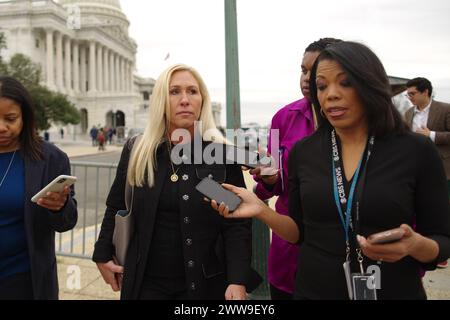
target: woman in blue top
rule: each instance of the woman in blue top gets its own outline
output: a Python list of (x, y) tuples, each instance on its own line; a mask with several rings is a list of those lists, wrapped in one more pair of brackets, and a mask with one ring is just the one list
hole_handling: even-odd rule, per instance
[(54, 146), (42, 141), (39, 137), (36, 130), (34, 111), (30, 95), (20, 82), (10, 77), (0, 76), (0, 300), (11, 299), (58, 299), (58, 291), (54, 237), (55, 231), (62, 232), (69, 230), (75, 226), (77, 219), (76, 202), (73, 198), (74, 190), (67, 187), (62, 193), (50, 193), (35, 204), (30, 201), (32, 196), (61, 174), (70, 174), (70, 165), (67, 155)]

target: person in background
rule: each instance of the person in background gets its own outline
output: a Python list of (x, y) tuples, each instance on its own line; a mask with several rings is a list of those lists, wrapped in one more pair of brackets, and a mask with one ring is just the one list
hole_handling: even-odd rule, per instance
[(105, 134), (103, 128), (100, 128), (97, 135), (98, 149), (100, 151), (105, 151), (105, 147), (106, 139)]
[(92, 146), (97, 146), (98, 142), (97, 140), (97, 136), (99, 131), (97, 127), (95, 126), (93, 126), (90, 130), (90, 134), (92, 141)]
[[(378, 270), (373, 286), (358, 287), (366, 294), (357, 295), (359, 299), (374, 297), (373, 289), (379, 299), (426, 299), (426, 293), (421, 280), (420, 269), (434, 270), (438, 262), (446, 260), (450, 255), (450, 217), (445, 172), (437, 150), (430, 139), (410, 132), (391, 100), (391, 90), (386, 72), (379, 58), (366, 46), (355, 42), (343, 41), (329, 46), (319, 55), (312, 69), (310, 83), (311, 100), (320, 112), (318, 129), (313, 135), (296, 143), (289, 156), (289, 216), (279, 214), (271, 209), (253, 194), (245, 189), (223, 184), (226, 188), (238, 195), (243, 201), (238, 209), (231, 213), (225, 205), (212, 201), (211, 206), (224, 216), (230, 218), (256, 217), (265, 223), (284, 239), (300, 246), (295, 294), (295, 299), (351, 299), (357, 296), (351, 284), (364, 272), (372, 273), (369, 268)], [(399, 227), (403, 235), (398, 241), (377, 245), (367, 239), (370, 235)], [(416, 230), (411, 229), (415, 222)]]
[[(422, 77), (418, 77), (410, 80), (406, 84), (408, 97), (414, 106), (405, 113), (405, 120), (411, 126), (412, 131), (425, 136), (432, 140), (437, 148), (441, 157), (446, 173), (448, 188), (449, 200), (450, 198), (450, 104), (436, 101), (432, 99), (433, 89), (431, 82), (427, 79)], [(443, 261), (437, 264), (439, 268), (445, 268), (449, 265), (447, 261)]]
[(53, 145), (41, 140), (37, 133), (32, 99), (29, 93), (20, 82), (10, 77), (0, 76), (0, 300), (38, 300), (58, 299), (58, 283), (55, 250), (55, 232), (64, 232), (73, 228), (77, 221), (77, 209), (74, 197), (74, 188), (66, 188), (60, 193), (48, 193), (46, 197), (38, 200), (37, 204), (31, 202), (31, 198), (50, 182), (60, 175), (70, 175), (70, 164), (67, 155)]
[[(301, 65), (300, 87), (304, 98), (291, 103), (279, 110), (272, 119), (271, 132), (269, 136), (268, 153), (275, 157), (280, 169), (275, 175), (268, 176), (259, 168), (249, 171), (254, 175), (257, 185), (255, 191), (260, 199), (266, 200), (274, 196), (279, 196), (275, 206), (276, 210), (281, 214), (288, 215), (288, 196), (289, 192), (288, 181), (288, 169), (287, 164), (289, 153), (295, 143), (313, 133), (317, 125), (316, 117), (310, 101), (309, 82), (311, 68), (320, 52), (329, 45), (341, 40), (330, 38), (323, 38), (308, 45), (304, 53)], [(290, 300), (294, 291), (295, 279), (297, 268), (298, 247), (284, 240), (273, 232), (268, 259), (268, 278), (272, 300)], [(272, 150), (272, 130), (279, 130), (279, 150)]]
[(114, 132), (113, 128), (109, 128), (107, 134), (109, 144), (112, 145), (113, 141), (113, 138)]

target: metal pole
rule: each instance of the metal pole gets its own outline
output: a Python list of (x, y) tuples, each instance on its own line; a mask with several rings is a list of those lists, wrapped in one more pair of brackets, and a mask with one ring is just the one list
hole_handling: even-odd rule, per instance
[[(225, 28), (226, 66), (227, 116), (227, 129), (239, 129), (241, 126), (240, 103), (239, 68), (238, 45), (237, 18), (236, 0), (224, 0), (225, 8)], [(252, 230), (252, 244), (253, 242), (252, 255), (253, 259), (252, 263), (253, 267), (257, 270), (264, 279), (267, 279), (267, 266), (268, 249), (270, 242), (270, 237), (268, 227), (259, 222), (254, 222)], [(269, 299), (269, 288), (267, 280), (265, 280), (263, 284), (256, 290), (252, 293), (252, 298), (257, 299)]]
[(227, 122), (227, 129), (237, 129), (241, 127), (240, 104), (239, 66), (238, 47), (237, 20), (236, 7), (236, 0), (224, 0), (225, 10), (225, 32), (226, 64), (226, 90)]

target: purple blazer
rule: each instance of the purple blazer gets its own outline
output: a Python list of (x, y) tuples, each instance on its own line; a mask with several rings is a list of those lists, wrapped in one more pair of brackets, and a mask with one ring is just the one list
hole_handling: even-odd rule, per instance
[[(314, 121), (310, 102), (305, 97), (288, 105), (279, 110), (272, 119), (271, 131), (269, 136), (268, 151), (276, 160), (280, 170), (278, 182), (271, 188), (267, 188), (264, 183), (255, 177), (257, 182), (256, 193), (260, 199), (265, 200), (275, 196), (279, 196), (275, 206), (277, 212), (288, 216), (288, 156), (290, 151), (296, 142), (310, 135), (314, 132)], [(272, 232), (272, 240), (269, 251), (268, 266), (268, 277), (269, 283), (278, 289), (290, 293), (294, 292), (295, 277), (297, 268), (298, 246), (287, 242), (283, 240), (276, 234)], [(272, 150), (272, 139), (273, 129), (279, 129), (279, 150)]]

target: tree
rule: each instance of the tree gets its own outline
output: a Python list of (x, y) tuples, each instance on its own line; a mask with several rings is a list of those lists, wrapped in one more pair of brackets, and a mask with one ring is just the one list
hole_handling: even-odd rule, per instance
[(21, 82), (29, 91), (35, 105), (35, 111), (38, 129), (43, 130), (49, 129), (52, 123), (65, 125), (68, 124), (78, 124), (81, 119), (80, 113), (76, 108), (74, 104), (70, 102), (66, 96), (60, 93), (54, 92), (40, 85), (42, 71), (39, 65), (32, 62), (30, 58), (22, 54), (15, 54), (6, 65), (6, 74), (15, 78)]
[(53, 92), (42, 86), (38, 86), (31, 89), (30, 92), (33, 98), (35, 104), (37, 125), (39, 129), (43, 130), (50, 129), (51, 123), (68, 124), (78, 124), (81, 118), (79, 112), (73, 104), (69, 101), (65, 95)]
[(7, 66), (8, 75), (20, 81), (23, 85), (29, 89), (40, 85), (42, 71), (39, 65), (32, 62), (29, 58), (22, 54), (18, 53), (13, 56), (10, 60)]
[(30, 89), (30, 93), (33, 98), (35, 107), (36, 124), (38, 129), (42, 130), (46, 130), (50, 128), (50, 120), (49, 113), (46, 112), (46, 108), (47, 104), (46, 101), (51, 101), (51, 92), (46, 87), (38, 86)]

